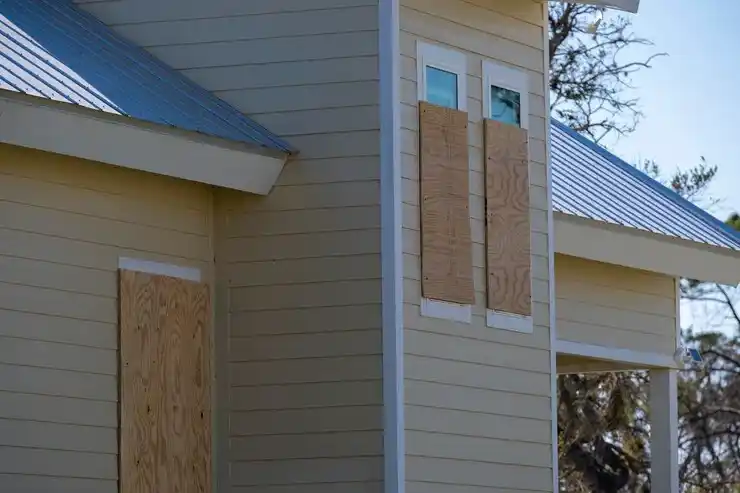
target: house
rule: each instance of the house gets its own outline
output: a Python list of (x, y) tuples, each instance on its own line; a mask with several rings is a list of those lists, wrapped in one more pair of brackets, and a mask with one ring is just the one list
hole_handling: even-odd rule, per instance
[[(0, 10), (0, 490), (21, 493), (147, 493), (155, 491), (309, 493), (319, 492), (468, 493), (554, 492), (557, 486), (555, 388), (557, 373), (643, 368), (652, 371), (654, 492), (677, 493), (676, 383), (679, 275), (734, 284), (740, 279), (740, 240), (712, 218), (547, 117), (546, 5), (532, 0), (80, 0), (1, 0)], [(634, 11), (638, 0), (609, 0), (597, 3)]]

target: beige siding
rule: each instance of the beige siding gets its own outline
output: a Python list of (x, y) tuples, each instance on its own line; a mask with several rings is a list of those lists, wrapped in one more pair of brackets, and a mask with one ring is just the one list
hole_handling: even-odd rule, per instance
[(556, 255), (556, 283), (558, 338), (563, 340), (616, 348), (673, 355), (676, 347), (676, 290), (674, 278), (665, 275), (562, 255)]
[[(542, 4), (519, 0), (401, 0), (401, 59), (404, 291), (407, 478), (408, 492), (466, 492), (552, 491), (550, 379), (546, 169), (545, 164), (545, 102), (544, 98)], [(467, 54), (467, 78), (471, 199), (470, 203), (476, 304), (471, 325), (420, 316), (418, 121), (416, 73), (416, 41), (435, 42)], [(485, 327), (485, 250), (482, 100), (482, 60), (492, 60), (519, 67), (530, 76), (530, 152), (534, 334), (523, 334)]]
[(382, 488), (381, 322), (378, 67), (378, 0), (219, 0), (183, 2), (179, 0), (124, 0), (85, 4), (85, 8), (165, 62), (290, 141), (301, 153), (286, 166), (275, 189), (265, 199), (221, 191), (216, 198), (218, 430), (217, 457), (220, 492), (288, 491), (292, 492), (347, 491), (379, 492)]
[(199, 267), (208, 275), (211, 252), (209, 216), (211, 197), (208, 187), (95, 163), (3, 145), (0, 149), (0, 351), (0, 487), (1, 491), (65, 493), (69, 492), (112, 493), (117, 492), (117, 271), (119, 255)]

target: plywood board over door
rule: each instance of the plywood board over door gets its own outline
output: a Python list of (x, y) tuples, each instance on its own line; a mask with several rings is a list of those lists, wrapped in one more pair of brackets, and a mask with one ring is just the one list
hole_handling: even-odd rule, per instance
[(120, 449), (120, 493), (211, 493), (210, 326), (210, 301), (208, 285), (176, 278), (140, 272), (120, 270), (120, 348), (121, 354), (120, 385), (121, 412)]
[(487, 248), (488, 308), (502, 312), (527, 316), (531, 315), (531, 278), (529, 190), (527, 131), (516, 126), (486, 119), (485, 124), (486, 221), (487, 225), (486, 238)]
[(419, 101), (420, 121), (420, 175), (422, 294), (426, 298), (465, 304), (474, 304), (474, 292), (472, 274), (472, 246), (469, 209), (468, 120), (467, 113)]

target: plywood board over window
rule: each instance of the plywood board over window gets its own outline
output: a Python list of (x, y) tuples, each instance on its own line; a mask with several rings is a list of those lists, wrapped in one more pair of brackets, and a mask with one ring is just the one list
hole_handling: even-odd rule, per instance
[(487, 298), (488, 308), (497, 312), (526, 316), (531, 316), (531, 268), (530, 245), (529, 182), (527, 142), (527, 131), (517, 126), (491, 120), (485, 120), (485, 149), (487, 244)]
[(207, 493), (211, 491), (210, 338), (210, 305), (208, 285), (182, 279), (140, 272), (120, 270), (121, 427), (120, 434), (120, 493), (180, 492), (185, 493)]
[(422, 297), (461, 304), (474, 304), (474, 293), (472, 275), (472, 249), (469, 213), (469, 198), (467, 113), (455, 109), (447, 108), (420, 101), (420, 178), (422, 289)]

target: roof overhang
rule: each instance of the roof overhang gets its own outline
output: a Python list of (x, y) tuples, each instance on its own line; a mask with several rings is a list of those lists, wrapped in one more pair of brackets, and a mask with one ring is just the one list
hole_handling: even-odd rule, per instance
[(557, 365), (556, 370), (558, 374), (589, 373), (599, 373), (611, 371), (618, 371), (641, 370), (655, 368), (663, 368), (682, 369), (674, 359), (672, 355), (631, 350), (613, 347), (607, 347), (561, 340), (556, 340), (555, 345), (557, 353)]
[(36, 97), (20, 95), (13, 92), (0, 90), (0, 142), (30, 148), (77, 157), (123, 167), (261, 195), (269, 194), (287, 160), (288, 155), (200, 134), (89, 109)]
[(577, 257), (675, 276), (731, 285), (740, 283), (740, 252), (699, 243), (578, 217), (555, 212), (555, 252)]
[(570, 3), (590, 5), (619, 10), (631, 13), (636, 13), (638, 12), (640, 0), (561, 0)]

